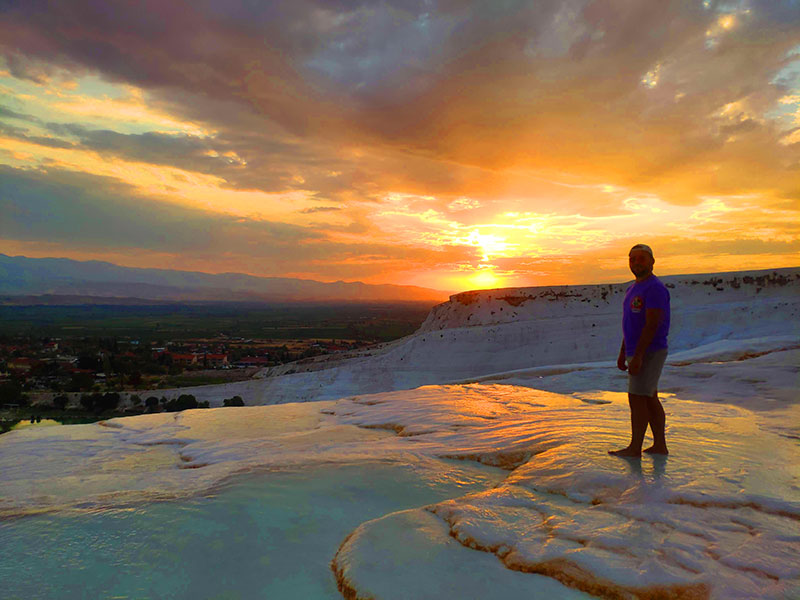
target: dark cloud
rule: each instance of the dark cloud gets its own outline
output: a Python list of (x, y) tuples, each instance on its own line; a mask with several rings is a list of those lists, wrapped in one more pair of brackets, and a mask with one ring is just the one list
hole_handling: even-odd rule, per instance
[(9, 118), (26, 121), (37, 123), (40, 122), (39, 119), (31, 115), (14, 111), (4, 106), (0, 105), (0, 118)]
[(54, 70), (53, 65), (41, 60), (35, 56), (29, 57), (22, 53), (11, 51), (6, 54), (5, 61), (9, 71), (13, 76), (19, 79), (31, 81), (38, 84), (45, 84), (51, 76)]
[(7, 136), (19, 139), (25, 137), (29, 129), (26, 128), (0, 123), (0, 133)]
[(321, 239), (321, 235), (309, 229), (286, 224), (242, 219), (166, 203), (143, 197), (133, 188), (114, 179), (56, 170), (22, 170), (0, 165), (0, 208), (4, 216), (0, 224), (0, 237), (16, 240), (43, 240), (72, 243), (78, 246), (106, 246), (110, 248), (139, 248), (167, 252), (192, 252), (208, 255), (234, 248), (253, 252), (252, 245), (258, 244), (254, 254), (263, 256), (286, 251), (294, 245)]
[(58, 135), (76, 137), (81, 147), (104, 155), (115, 156), (130, 160), (155, 164), (173, 166), (192, 171), (224, 175), (226, 171), (231, 171), (243, 167), (244, 162), (234, 154), (230, 155), (230, 146), (213, 138), (179, 134), (169, 134), (154, 132), (139, 134), (122, 134), (109, 130), (93, 130), (78, 124), (48, 123), (47, 129)]
[(29, 143), (52, 148), (71, 148), (76, 145), (63, 139), (50, 137), (33, 135), (29, 135), (29, 129), (6, 124), (0, 122), (0, 134), (12, 138)]
[[(234, 133), (217, 136), (198, 136), (186, 134), (153, 132), (138, 134), (124, 134), (111, 130), (93, 129), (78, 123), (43, 123), (44, 129), (58, 137), (51, 137), (30, 135), (28, 129), (0, 122), (0, 132), (15, 139), (48, 147), (90, 150), (108, 158), (116, 157), (131, 161), (175, 167), (189, 171), (215, 175), (223, 179), (227, 187), (275, 192), (306, 188), (306, 177), (312, 189), (320, 194), (333, 193), (346, 187), (345, 178), (337, 181), (330, 176), (333, 167), (350, 170), (344, 163), (323, 150), (316, 154), (299, 143), (266, 138), (257, 133)], [(26, 120), (37, 122), (36, 118), (13, 113)], [(301, 182), (296, 178), (301, 171), (305, 176)]]

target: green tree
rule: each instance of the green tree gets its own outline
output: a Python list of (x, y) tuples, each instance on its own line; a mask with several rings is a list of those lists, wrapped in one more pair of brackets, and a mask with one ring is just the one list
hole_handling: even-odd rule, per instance
[(66, 385), (66, 391), (76, 392), (90, 389), (94, 382), (94, 377), (92, 373), (72, 373), (70, 382)]
[(102, 362), (96, 354), (87, 353), (83, 353), (78, 356), (77, 368), (95, 371), (99, 371), (102, 366)]
[(102, 364), (103, 370), (107, 378), (110, 378), (113, 372), (113, 368), (111, 364), (111, 360), (108, 353), (102, 353)]
[(116, 392), (107, 392), (98, 399), (95, 404), (95, 409), (99, 412), (116, 409), (120, 401), (120, 394)]
[(182, 394), (176, 399), (169, 400), (165, 407), (168, 412), (176, 412), (188, 409), (198, 408), (198, 404), (194, 395), (188, 394)]
[(96, 401), (102, 396), (98, 393), (91, 394), (82, 394), (79, 400), (80, 404), (86, 411), (90, 411), (94, 409)]
[(246, 406), (241, 396), (237, 395), (231, 398), (224, 399), (223, 406), (228, 407), (233, 407)]
[(142, 375), (140, 371), (134, 370), (129, 377), (129, 383), (134, 386), (140, 385), (142, 381)]
[(0, 404), (23, 404), (22, 386), (19, 382), (13, 381), (7, 381), (9, 382), (0, 383)]

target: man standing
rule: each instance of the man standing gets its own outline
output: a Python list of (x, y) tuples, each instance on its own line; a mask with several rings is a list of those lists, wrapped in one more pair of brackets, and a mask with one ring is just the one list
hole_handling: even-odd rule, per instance
[(623, 339), (617, 363), (619, 370), (628, 371), (628, 396), (631, 413), (631, 441), (625, 449), (609, 451), (613, 456), (636, 457), (641, 456), (644, 436), (649, 423), (655, 443), (643, 452), (655, 454), (668, 454), (665, 438), (665, 413), (657, 392), (657, 385), (667, 354), (667, 339), (670, 322), (670, 297), (666, 286), (653, 274), (654, 256), (650, 247), (644, 244), (637, 244), (629, 251), (629, 266), (636, 279), (626, 292), (623, 308)]

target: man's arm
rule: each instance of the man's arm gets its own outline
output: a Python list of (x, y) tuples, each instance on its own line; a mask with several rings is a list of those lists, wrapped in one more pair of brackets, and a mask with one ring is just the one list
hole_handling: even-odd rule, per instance
[(627, 370), (625, 348), (625, 342), (623, 338), (620, 350), (618, 357), (617, 364), (619, 370), (625, 371)]
[(646, 308), (645, 324), (639, 339), (633, 356), (628, 367), (631, 374), (635, 375), (639, 372), (645, 352), (653, 340), (663, 316), (664, 310), (657, 308)]

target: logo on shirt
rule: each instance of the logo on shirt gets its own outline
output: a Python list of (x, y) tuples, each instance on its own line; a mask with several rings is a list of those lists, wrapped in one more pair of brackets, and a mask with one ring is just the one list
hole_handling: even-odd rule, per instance
[(640, 313), (644, 305), (644, 302), (642, 296), (634, 296), (631, 301), (630, 304), (631, 311), (634, 313)]

